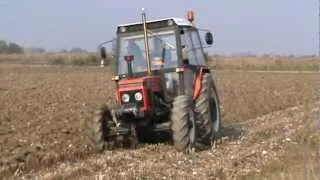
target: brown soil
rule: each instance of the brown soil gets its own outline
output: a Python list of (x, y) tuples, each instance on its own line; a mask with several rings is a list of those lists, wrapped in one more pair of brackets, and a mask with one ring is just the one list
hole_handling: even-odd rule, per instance
[(223, 116), (224, 140), (214, 151), (202, 151), (192, 155), (176, 153), (171, 145), (165, 143), (157, 144), (143, 144), (136, 150), (122, 150), (100, 154), (95, 154), (86, 146), (83, 130), (83, 123), (86, 118), (90, 118), (93, 110), (98, 104), (103, 103), (113, 104), (113, 97), (114, 87), (109, 69), (83, 67), (79, 68), (69, 67), (0, 65), (0, 177), (5, 179), (22, 177), (34, 179), (37, 177), (41, 179), (76, 179), (87, 176), (93, 178), (101, 174), (108, 178), (139, 177), (159, 178), (192, 177), (201, 179), (215, 177), (228, 178), (235, 177), (253, 170), (258, 170), (261, 165), (281, 152), (283, 143), (293, 143), (284, 139), (292, 138), (306, 117), (307, 112), (305, 108), (297, 106), (318, 101), (320, 74), (316, 73), (309, 74), (303, 73), (290, 74), (286, 73), (238, 72), (219, 71), (214, 73), (219, 92)]

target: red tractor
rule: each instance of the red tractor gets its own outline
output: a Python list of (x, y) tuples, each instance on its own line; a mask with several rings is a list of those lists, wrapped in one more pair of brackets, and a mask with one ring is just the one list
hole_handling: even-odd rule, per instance
[[(175, 148), (179, 151), (187, 152), (196, 148), (212, 146), (219, 134), (221, 122), (218, 93), (207, 60), (199, 33), (201, 31), (205, 31), (204, 38), (208, 45), (213, 45), (213, 36), (209, 31), (196, 28), (193, 24), (193, 13), (189, 11), (187, 19), (171, 18), (150, 21), (146, 21), (145, 13), (142, 13), (142, 22), (122, 25), (117, 26), (117, 36), (115, 45), (114, 58), (115, 74), (112, 78), (116, 85), (116, 107), (109, 108), (106, 104), (102, 105), (94, 112), (94, 117), (87, 122), (88, 137), (94, 150), (102, 151), (120, 145), (127, 145), (136, 146), (142, 136), (148, 139), (152, 135), (148, 132), (169, 132)], [(99, 49), (102, 59), (106, 62), (106, 49), (100, 44)]]

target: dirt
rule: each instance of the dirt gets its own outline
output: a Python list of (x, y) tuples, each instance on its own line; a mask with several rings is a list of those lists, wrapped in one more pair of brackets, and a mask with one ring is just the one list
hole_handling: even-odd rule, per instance
[(223, 117), (223, 141), (213, 151), (207, 150), (188, 155), (175, 152), (172, 146), (166, 143), (152, 144), (141, 144), (136, 150), (121, 150), (99, 154), (95, 154), (86, 146), (83, 130), (83, 123), (86, 118), (90, 118), (92, 112), (97, 105), (101, 103), (114, 104), (113, 97), (114, 85), (111, 79), (110, 69), (87, 67), (17, 66), (0, 65), (0, 177), (6, 179), (10, 178), (45, 179), (76, 179), (88, 177), (95, 178), (101, 175), (108, 179), (118, 178), (143, 177), (161, 179), (183, 177), (195, 179), (231, 179), (255, 170), (272, 158), (282, 153), (284, 145), (288, 143), (293, 143), (295, 132), (299, 130), (308, 114), (306, 109), (299, 105), (317, 102), (319, 90), (319, 74), (303, 74), (248, 72), (215, 72), (215, 78), (219, 92)]

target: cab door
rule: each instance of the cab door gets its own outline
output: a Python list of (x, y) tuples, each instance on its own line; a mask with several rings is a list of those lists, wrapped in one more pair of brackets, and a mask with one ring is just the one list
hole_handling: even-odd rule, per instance
[(196, 28), (182, 28), (180, 33), (181, 37), (182, 55), (183, 60), (186, 68), (184, 77), (185, 93), (189, 95), (193, 95), (193, 89), (194, 81), (198, 72), (200, 68), (207, 65), (201, 42), (198, 31)]

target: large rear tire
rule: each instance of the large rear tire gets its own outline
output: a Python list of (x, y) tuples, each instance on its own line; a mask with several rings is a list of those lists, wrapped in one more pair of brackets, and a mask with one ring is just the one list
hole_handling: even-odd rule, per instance
[(204, 73), (202, 81), (202, 86), (201, 91), (199, 96), (196, 100), (196, 121), (195, 119), (197, 132), (196, 138), (196, 142), (202, 145), (209, 145), (219, 136), (221, 123), (220, 111), (219, 104), (219, 100), (216, 88), (213, 80), (210, 73)]
[(90, 146), (97, 152), (101, 152), (107, 148), (106, 140), (111, 127), (116, 125), (113, 123), (112, 118), (109, 108), (105, 105), (100, 105), (94, 112), (92, 118), (87, 121), (86, 125), (87, 135), (89, 142)]
[(187, 95), (180, 95), (182, 96), (177, 96), (174, 100), (171, 115), (172, 126), (171, 127), (174, 146), (179, 152), (187, 152), (191, 150), (192, 150), (194, 144), (195, 138), (195, 133), (194, 114), (194, 110), (192, 97)]

